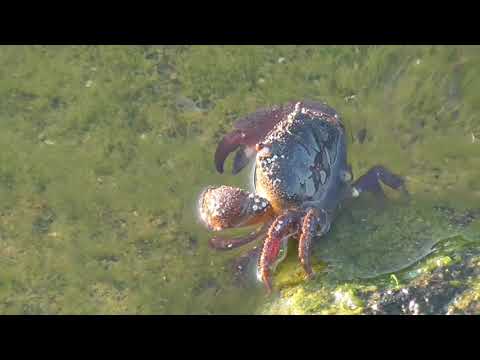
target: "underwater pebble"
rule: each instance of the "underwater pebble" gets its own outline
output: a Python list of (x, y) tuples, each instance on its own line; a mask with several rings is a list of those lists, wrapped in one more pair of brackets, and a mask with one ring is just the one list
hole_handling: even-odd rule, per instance
[(412, 312), (413, 315), (418, 315), (419, 313), (419, 304), (414, 301), (416, 300), (411, 300), (409, 304), (409, 308), (410, 312)]
[(89, 88), (93, 85), (93, 81), (92, 80), (88, 80), (85, 84), (85, 87)]
[(280, 64), (285, 63), (286, 59), (283, 57), (279, 57), (281, 58), (278, 58), (277, 62)]
[[(354, 100), (356, 97), (356, 95), (349, 95), (351, 96), (347, 96), (344, 98), (345, 102), (349, 103), (347, 102)], [(335, 117), (338, 117), (336, 114)]]

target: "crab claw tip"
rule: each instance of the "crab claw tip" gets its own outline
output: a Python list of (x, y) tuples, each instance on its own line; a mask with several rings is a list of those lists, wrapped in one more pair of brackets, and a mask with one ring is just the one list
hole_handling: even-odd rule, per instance
[[(247, 145), (248, 141), (247, 136), (244, 132), (237, 129), (226, 135), (222, 139), (218, 145), (215, 154), (215, 164), (216, 168), (219, 173), (224, 173), (224, 163), (229, 154), (236, 150), (239, 146), (243, 146)], [(248, 159), (242, 157), (247, 154), (242, 154), (241, 149), (237, 156), (237, 172), (245, 165), (244, 162)]]

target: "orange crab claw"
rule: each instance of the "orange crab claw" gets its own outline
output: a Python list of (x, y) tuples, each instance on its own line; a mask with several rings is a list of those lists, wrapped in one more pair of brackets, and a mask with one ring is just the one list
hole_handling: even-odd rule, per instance
[(267, 221), (271, 215), (272, 209), (268, 200), (238, 188), (227, 186), (221, 186), (219, 187), (209, 187), (202, 192), (199, 198), (199, 212), (200, 218), (207, 228), (215, 231), (219, 231), (224, 229), (252, 225)]

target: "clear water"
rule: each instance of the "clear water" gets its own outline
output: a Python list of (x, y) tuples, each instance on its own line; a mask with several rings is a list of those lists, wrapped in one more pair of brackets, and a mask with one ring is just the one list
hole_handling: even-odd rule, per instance
[[(248, 186), (248, 170), (237, 176), (216, 174), (212, 157), (217, 142), (237, 118), (264, 106), (297, 99), (324, 100), (341, 114), (350, 134), (349, 159), (357, 177), (379, 162), (406, 177), (412, 201), (406, 202), (394, 192), (388, 192), (389, 202), (382, 210), (367, 196), (349, 205), (325, 239), (319, 239), (314, 252), (314, 268), (319, 274), (309, 285), (319, 288), (358, 283), (366, 279), (381, 286), (383, 279), (423, 260), (438, 241), (458, 234), (475, 242), (480, 241), (479, 220), (450, 222), (438, 208), (447, 207), (458, 214), (480, 207), (480, 121), (477, 113), (480, 102), (480, 48), (471, 46), (82, 46), (1, 46), (0, 59), (0, 313), (68, 314), (244, 314), (268, 312), (271, 301), (253, 275), (238, 281), (231, 264), (249, 248), (219, 253), (208, 248), (209, 233), (197, 222), (196, 197), (206, 185)], [(286, 260), (277, 269), (274, 286), (288, 296), (289, 289), (305, 284), (293, 241)]]

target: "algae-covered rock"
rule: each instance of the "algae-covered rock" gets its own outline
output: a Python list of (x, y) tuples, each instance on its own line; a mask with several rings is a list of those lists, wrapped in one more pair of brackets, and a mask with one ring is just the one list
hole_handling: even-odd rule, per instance
[[(322, 246), (320, 242), (315, 251), (319, 259), (325, 260), (329, 267), (325, 268), (318, 266), (318, 274), (312, 281), (306, 282), (299, 275), (294, 281), (291, 268), (287, 276), (282, 268), (277, 285), (281, 289), (277, 297), (263, 307), (260, 312), (270, 314), (286, 313), (297, 314), (447, 314), (478, 313), (478, 284), (480, 279), (478, 231), (456, 220), (471, 216), (476, 210), (467, 210), (453, 218), (447, 219), (444, 211), (450, 215), (457, 212), (450, 208), (434, 207), (429, 210), (417, 211), (409, 206), (409, 211), (402, 214), (402, 209), (397, 207), (393, 213), (389, 211), (383, 212), (381, 216), (389, 214), (392, 224), (386, 219), (384, 225), (389, 231), (366, 234), (354, 223), (355, 235), (344, 239), (341, 229), (334, 230), (330, 237), (340, 240), (337, 248), (333, 242)], [(376, 231), (376, 225), (368, 226), (364, 225), (364, 231)], [(394, 240), (403, 239), (400, 245), (390, 239), (390, 234), (396, 234)], [(477, 225), (480, 217), (476, 217), (471, 223)], [(474, 231), (475, 237), (469, 236), (470, 231)], [(361, 247), (362, 241), (366, 247)], [(297, 269), (297, 274), (302, 272)], [(367, 216), (364, 222), (368, 222)]]

